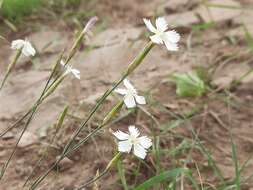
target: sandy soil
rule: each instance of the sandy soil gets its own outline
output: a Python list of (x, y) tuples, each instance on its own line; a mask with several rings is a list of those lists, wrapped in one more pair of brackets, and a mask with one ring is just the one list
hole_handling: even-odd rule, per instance
[[(36, 172), (36, 176), (40, 174), (53, 163), (62, 150), (72, 132), (81, 122), (79, 118), (84, 118), (101, 94), (119, 78), (124, 69), (146, 42), (145, 34), (146, 30), (142, 22), (142, 17), (152, 17), (158, 15), (165, 15), (167, 20), (182, 34), (182, 39), (179, 52), (171, 54), (161, 47), (157, 46), (147, 57), (143, 63), (130, 78), (142, 92), (150, 92), (150, 104), (143, 108), (153, 115), (160, 124), (159, 128), (153, 125), (149, 118), (141, 109), (137, 110), (137, 114), (130, 114), (115, 124), (111, 125), (112, 129), (119, 127), (123, 129), (134, 122), (147, 134), (153, 132), (160, 137), (160, 147), (174, 147), (182, 143), (182, 139), (176, 137), (172, 134), (177, 133), (188, 139), (194, 139), (191, 132), (193, 128), (198, 133), (198, 137), (210, 151), (226, 179), (231, 179), (235, 176), (231, 150), (230, 131), (237, 146), (238, 158), (241, 165), (253, 154), (253, 121), (253, 93), (252, 76), (245, 78), (240, 86), (227, 95), (221, 90), (231, 82), (246, 73), (253, 65), (252, 54), (248, 49), (241, 24), (245, 23), (249, 30), (253, 34), (253, 22), (249, 19), (249, 15), (253, 15), (253, 11), (210, 8), (211, 19), (198, 1), (153, 1), (141, 0), (119, 1), (112, 3), (108, 0), (102, 0), (96, 8), (98, 15), (101, 19), (106, 18), (108, 26), (105, 30), (98, 32), (86, 42), (72, 61), (73, 65), (81, 71), (81, 81), (69, 77), (51, 97), (41, 106), (26, 133), (25, 138), (21, 142), (4, 178), (0, 183), (0, 190), (17, 190), (22, 188), (23, 184), (54, 132), (52, 127), (65, 104), (70, 104), (70, 113), (62, 129), (57, 136), (58, 141), (50, 148), (48, 156)], [(69, 48), (73, 39), (73, 31), (64, 24), (56, 21), (47, 25), (40, 25), (35, 31), (8, 36), (10, 40), (20, 37), (26, 37), (33, 42), (38, 52), (38, 56), (31, 60), (24, 58), (18, 63), (7, 84), (0, 94), (0, 131), (4, 130), (26, 112), (39, 95), (52, 66), (60, 51)], [(97, 170), (105, 167), (115, 151), (115, 143), (107, 128), (104, 133), (99, 135), (90, 141), (62, 162), (59, 166), (43, 183), (39, 190), (71, 190), (78, 186), (95, 175)], [(212, 80), (213, 85), (220, 89), (199, 99), (185, 98), (178, 97), (175, 92), (175, 85), (168, 80), (171, 73), (188, 71), (199, 66), (209, 68), (213, 71)], [(201, 152), (194, 149), (188, 167), (194, 169), (197, 163), (200, 170), (202, 181), (215, 184), (217, 179), (210, 170), (207, 159)], [(0, 165), (8, 158), (22, 128), (22, 124), (0, 140)], [(122, 189), (114, 169), (110, 174), (101, 179), (98, 183), (99, 189)], [(7, 43), (1, 43), (0, 60), (0, 70), (1, 78), (9, 62), (14, 56)], [(127, 172), (127, 182), (134, 185), (132, 168), (137, 167), (138, 161), (130, 155), (125, 157), (123, 162)], [(198, 107), (197, 112), (172, 130), (166, 130), (167, 126), (176, 119), (173, 115), (179, 116), (183, 113), (191, 111)], [(106, 104), (99, 112), (82, 135), (86, 135), (102, 118), (102, 113), (115, 103), (114, 98), (109, 98)], [(215, 27), (202, 31), (195, 31), (191, 29), (191, 25), (211, 20), (217, 23)], [(143, 167), (140, 174), (137, 178), (137, 185), (155, 174), (147, 168)], [(164, 155), (161, 162), (163, 168), (171, 168), (173, 164), (171, 155)], [(251, 1), (237, 1), (225, 0), (230, 5), (248, 6)], [(253, 161), (251, 160), (242, 175), (246, 177), (252, 173)], [(178, 160), (185, 159), (188, 151), (175, 156)], [(147, 163), (153, 167), (154, 159), (151, 155), (147, 157)], [(253, 185), (252, 179), (244, 188), (249, 190)]]

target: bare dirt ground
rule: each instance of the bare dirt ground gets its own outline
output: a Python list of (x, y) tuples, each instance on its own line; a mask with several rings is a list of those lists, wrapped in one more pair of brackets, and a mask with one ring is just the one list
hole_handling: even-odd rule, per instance
[[(165, 15), (166, 19), (182, 34), (182, 39), (179, 52), (171, 54), (163, 48), (157, 46), (146, 58), (144, 62), (129, 79), (135, 83), (137, 88), (148, 94), (150, 104), (142, 108), (154, 116), (159, 123), (159, 127), (152, 124), (148, 116), (142, 110), (138, 110), (136, 115), (130, 114), (109, 128), (120, 127), (124, 128), (133, 121), (148, 134), (153, 132), (160, 137), (160, 147), (174, 147), (182, 143), (182, 139), (175, 137), (174, 132), (187, 138), (194, 139), (191, 132), (193, 128), (198, 134), (199, 138), (210, 151), (226, 179), (231, 179), (235, 176), (231, 150), (230, 131), (237, 146), (240, 164), (246, 161), (253, 153), (253, 77), (249, 76), (243, 80), (239, 87), (226, 94), (222, 89), (241, 76), (253, 67), (252, 54), (249, 50), (246, 42), (242, 22), (246, 25), (250, 33), (253, 34), (253, 10), (210, 8), (208, 12), (198, 1), (182, 0), (161, 1), (133, 0), (113, 2), (109, 0), (103, 0), (95, 7), (100, 19), (106, 18), (108, 26), (105, 30), (97, 32), (84, 46), (72, 61), (73, 65), (81, 71), (81, 81), (69, 77), (63, 84), (60, 89), (41, 106), (19, 146), (12, 162), (4, 178), (0, 183), (0, 190), (19, 190), (43, 151), (41, 147), (45, 146), (52, 135), (52, 127), (67, 101), (70, 106), (70, 113), (63, 128), (56, 138), (60, 139), (50, 150), (47, 159), (37, 171), (36, 175), (40, 174), (52, 164), (63, 148), (72, 131), (81, 123), (80, 118), (85, 117), (91, 107), (107, 88), (111, 86), (113, 81), (117, 80), (124, 69), (146, 43), (145, 33), (146, 29), (142, 22), (142, 17), (153, 17), (159, 15)], [(52, 21), (48, 24), (41, 25), (33, 31), (12, 34), (8, 33), (9, 40), (21, 37), (26, 37), (33, 42), (39, 54), (33, 60), (23, 59), (19, 62), (14, 72), (0, 95), (0, 131), (2, 131), (26, 112), (39, 95), (52, 66), (53, 62), (63, 48), (68, 49), (73, 40), (73, 31), (62, 22)], [(97, 170), (104, 168), (112, 156), (116, 148), (107, 128), (106, 133), (99, 135), (68, 158), (63, 161), (60, 165), (43, 183), (39, 190), (71, 190), (80, 185), (95, 175)], [(212, 70), (212, 83), (218, 90), (198, 99), (186, 98), (181, 98), (176, 95), (175, 85), (168, 81), (171, 73), (188, 71), (199, 66)], [(215, 184), (217, 180), (208, 166), (208, 159), (195, 149), (187, 167), (195, 168), (197, 163), (201, 172), (200, 182)], [(8, 157), (18, 137), (22, 125), (0, 140), (0, 164), (3, 164)], [(98, 182), (99, 189), (122, 189), (117, 175), (113, 171)], [(3, 72), (13, 56), (8, 44), (0, 43), (0, 75), (3, 76)], [(125, 157), (124, 162), (127, 173), (127, 181), (133, 185), (132, 168), (137, 167), (138, 163), (130, 155)], [(186, 157), (187, 151), (174, 156), (178, 158), (178, 163), (172, 163), (172, 155), (164, 154), (161, 163), (164, 169), (180, 164), (180, 160)], [(100, 114), (114, 103), (113, 98), (109, 99), (106, 105), (89, 125), (83, 135), (87, 134), (104, 117)], [(196, 112), (172, 129), (167, 128), (176, 120), (175, 115), (179, 116), (183, 113), (192, 111), (197, 108)], [(215, 21), (216, 26), (203, 30), (192, 30), (191, 25), (206, 22)], [(137, 185), (155, 174), (153, 171), (144, 167), (141, 174), (137, 178)], [(246, 7), (253, 5), (250, 0), (237, 1), (227, 0), (223, 4)], [(246, 177), (252, 174), (253, 163), (251, 159), (247, 168), (242, 175)], [(150, 166), (154, 166), (153, 156), (148, 156), (147, 162)], [(245, 185), (245, 189), (251, 189), (253, 185), (253, 179)]]

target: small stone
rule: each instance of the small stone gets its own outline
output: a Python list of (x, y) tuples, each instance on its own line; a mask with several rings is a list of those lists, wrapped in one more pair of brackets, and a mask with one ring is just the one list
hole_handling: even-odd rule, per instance
[(66, 157), (62, 159), (59, 164), (58, 163), (59, 169), (60, 171), (64, 171), (70, 169), (71, 167), (74, 163), (73, 161)]

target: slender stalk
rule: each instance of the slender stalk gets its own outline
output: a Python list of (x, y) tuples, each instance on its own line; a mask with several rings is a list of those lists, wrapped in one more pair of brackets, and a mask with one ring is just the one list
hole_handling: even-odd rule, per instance
[(105, 92), (98, 102), (93, 108), (90, 112), (88, 116), (83, 122), (80, 127), (79, 127), (66, 145), (61, 155), (55, 163), (41, 176), (35, 180), (35, 181), (30, 188), (30, 190), (34, 190), (57, 165), (67, 154), (78, 148), (91, 137), (99, 131), (105, 124), (104, 122), (97, 128), (78, 143), (76, 146), (69, 150), (69, 149), (76, 138), (89, 121), (104, 102), (109, 95), (120, 85), (122, 81), (136, 69), (142, 62), (146, 56), (154, 46), (153, 42), (149, 42), (145, 47), (129, 65), (120, 80), (117, 81), (115, 85)]
[(44, 152), (33, 168), (33, 169), (27, 178), (23, 186), (24, 188), (28, 182), (29, 182), (38, 166), (40, 166), (40, 164), (46, 157), (47, 156), (50, 145), (51, 145), (55, 142), (56, 136), (57, 135), (59, 131), (62, 126), (63, 122), (68, 111), (68, 106), (65, 106), (64, 110), (63, 111), (60, 115), (57, 123), (55, 127), (54, 126), (55, 130), (53, 137), (49, 140), (49, 145), (46, 147)]
[(97, 181), (109, 172), (112, 167), (117, 163), (120, 158), (122, 154), (123, 153), (118, 152), (120, 153), (117, 153), (109, 163), (105, 169), (102, 173), (91, 180), (90, 180), (83, 185), (77, 188), (76, 190), (81, 190), (85, 188), (91, 184)]
[(231, 85), (232, 87), (236, 87), (238, 85), (247, 77), (251, 74), (253, 73), (253, 68), (252, 68), (244, 74), (239, 78), (232, 83)]
[(21, 50), (18, 50), (12, 62), (9, 64), (3, 80), (0, 87), (0, 92), (3, 87), (8, 77), (15, 66), (22, 52), (22, 48)]
[(3, 166), (1, 170), (0, 177), (0, 181), (4, 175), (5, 172), (9, 164), (17, 149), (17, 147), (26, 130), (35, 113), (37, 109), (38, 105), (35, 105), (33, 108), (32, 112), (25, 125), (25, 126), (22, 131), (12, 152), (5, 164)]
[[(15, 145), (14, 149), (11, 154), (7, 161), (2, 168), (1, 172), (0, 173), (0, 180), (1, 180), (12, 158), (16, 151), (18, 145), (34, 115), (39, 105), (50, 95), (51, 95), (63, 80), (67, 74), (66, 71), (64, 74), (56, 76), (56, 77), (52, 83), (50, 85), (51, 80), (54, 76), (56, 72), (58, 66), (62, 58), (63, 52), (62, 52), (52, 72), (51, 73), (49, 78), (40, 96), (34, 105), (31, 110), (30, 116), (27, 121), (24, 128), (21, 133), (17, 142)], [(84, 36), (90, 29), (95, 23), (97, 20), (96, 16), (88, 22), (84, 29), (79, 36), (75, 41), (73, 47), (72, 47), (69, 55), (66, 62), (65, 63), (66, 65), (70, 61), (77, 51), (77, 49), (80, 44), (80, 43)], [(16, 58), (11, 65), (11, 67), (13, 67), (17, 61), (20, 55), (17, 54)], [(20, 121), (20, 122), (27, 117), (22, 117)], [(28, 112), (27, 116), (29, 115), (30, 109)], [(21, 55), (21, 50), (20, 53)]]
[(123, 167), (122, 161), (118, 161), (117, 163), (117, 167), (118, 171), (121, 181), (122, 185), (124, 189), (125, 190), (129, 190), (126, 180), (125, 173), (125, 171)]
[(94, 26), (98, 19), (95, 15), (94, 17), (91, 18), (88, 22), (85, 27), (81, 32), (80, 34), (75, 41), (65, 62), (65, 64), (68, 64), (69, 60), (70, 61), (77, 51), (78, 48), (86, 33), (90, 31), (90, 29)]
[(108, 113), (100, 126), (99, 126), (80, 141), (71, 149), (69, 149), (62, 153), (61, 155), (53, 165), (46, 171), (44, 175), (36, 179), (35, 181), (30, 188), (30, 190), (32, 190), (36, 188), (45, 178), (51, 171), (52, 170), (58, 165), (61, 160), (69, 154), (77, 149), (83, 144), (91, 137), (94, 135), (101, 129), (106, 125), (108, 124), (111, 119), (113, 119), (113, 118), (116, 114), (121, 108), (123, 104), (123, 101), (121, 101), (115, 106), (114, 106), (112, 110)]
[(31, 109), (27, 112), (25, 112), (27, 113), (20, 118), (12, 125), (6, 129), (1, 133), (0, 134), (0, 139), (2, 137), (8, 132), (12, 129), (14, 128), (20, 123), (31, 113), (32, 109)]
[[(58, 61), (52, 72), (51, 73), (51, 74), (39, 98), (33, 106), (31, 110), (29, 110), (27, 116), (29, 115), (29, 112), (31, 112), (29, 117), (27, 121), (26, 122), (25, 126), (22, 131), (17, 141), (11, 154), (6, 162), (3, 166), (0, 173), (0, 181), (4, 175), (5, 172), (9, 164), (17, 149), (19, 143), (24, 134), (28, 127), (34, 115), (37, 110), (37, 109), (44, 99), (53, 92), (56, 88), (51, 88), (48, 89), (49, 84), (56, 70), (56, 66), (59, 64)], [(23, 119), (25, 119), (25, 117), (20, 118)], [(19, 120), (20, 122), (23, 120)], [(63, 77), (65, 76), (64, 74)], [(61, 81), (61, 78), (60, 79)], [(53, 90), (50, 90), (51, 89)], [(47, 91), (48, 90), (50, 91)], [(47, 92), (49, 93), (46, 93)]]
[[(56, 77), (52, 83), (50, 84), (51, 81), (56, 72), (56, 70), (59, 64), (63, 54), (63, 51), (60, 55), (58, 60), (57, 61), (57, 62), (54, 67), (50, 75), (42, 92), (40, 96), (34, 105), (38, 104), (38, 105), (42, 103), (42, 102), (45, 98), (42, 101), (42, 98), (46, 92), (54, 83), (57, 79), (58, 78), (56, 75)], [(6, 133), (14, 128), (26, 118), (32, 111), (33, 107), (31, 108), (19, 119), (12, 125), (6, 129), (0, 134), (0, 138), (6, 134)]]
[(149, 52), (154, 46), (155, 45), (151, 42), (149, 42), (143, 50), (133, 61), (128, 67), (125, 73), (121, 78), (111, 89), (107, 90), (97, 103), (93, 108), (87, 118), (81, 125), (77, 130), (66, 146), (64, 151), (66, 151), (70, 146), (75, 139), (86, 125), (90, 119), (91, 119), (94, 114), (100, 107), (104, 102), (109, 95), (120, 85), (123, 80), (137, 68)]

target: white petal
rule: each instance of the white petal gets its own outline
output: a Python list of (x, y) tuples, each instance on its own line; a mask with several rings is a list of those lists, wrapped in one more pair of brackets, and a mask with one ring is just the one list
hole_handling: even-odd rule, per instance
[(163, 32), (167, 30), (168, 29), (168, 25), (164, 17), (160, 17), (156, 19), (156, 25), (157, 29), (159, 32)]
[(169, 41), (173, 43), (175, 43), (179, 42), (180, 38), (179, 32), (178, 34), (177, 32), (173, 30), (171, 31), (165, 32), (162, 38), (165, 40), (163, 41)]
[(178, 49), (179, 49), (177, 44), (175, 43), (173, 43), (169, 41), (165, 41), (165, 43), (164, 41), (165, 45), (169, 51), (178, 51)]
[(132, 108), (136, 107), (136, 105), (135, 100), (133, 95), (126, 95), (124, 98), (124, 103), (125, 103), (127, 108)]
[(60, 64), (63, 66), (65, 66), (65, 62), (62, 60), (61, 59)]
[(146, 149), (141, 146), (142, 145), (136, 144), (134, 146), (134, 155), (142, 159), (144, 159), (145, 158), (147, 153), (146, 154)]
[(123, 132), (119, 130), (113, 133), (113, 135), (119, 140), (128, 140), (129, 139), (129, 135), (128, 134)]
[(139, 130), (134, 126), (129, 126), (128, 131), (129, 129), (130, 136), (134, 137), (138, 137), (140, 134)]
[(157, 44), (163, 44), (163, 40), (160, 35), (155, 34), (155, 35), (150, 36), (151, 41)]
[(30, 55), (34, 56), (36, 52), (34, 48), (31, 44), (30, 42), (26, 41), (26, 43), (25, 47), (30, 53)]
[(26, 41), (24, 46), (22, 50), (22, 53), (26, 56), (34, 56), (36, 52), (35, 50), (30, 43), (31, 42)]
[(76, 78), (79, 79), (80, 79), (80, 71), (76, 69), (71, 69), (71, 71)]
[(118, 88), (119, 89), (115, 89), (114, 91), (119, 94), (124, 95), (128, 94), (127, 93), (127, 90), (126, 89), (122, 89)]
[(152, 32), (155, 33), (157, 32), (156, 28), (154, 27), (149, 19), (145, 19), (145, 17), (143, 20), (148, 29)]
[(150, 148), (152, 145), (152, 140), (146, 136), (141, 136), (143, 137), (138, 138), (139, 142), (140, 145), (146, 149)]
[(136, 95), (135, 98), (137, 103), (142, 105), (146, 104), (146, 102), (145, 97)]
[(128, 152), (129, 153), (131, 151), (132, 145), (128, 140), (124, 141), (120, 141), (118, 144), (118, 151), (121, 152)]
[(131, 90), (132, 91), (136, 93), (136, 91), (134, 87), (130, 82), (128, 79), (124, 79), (124, 81), (123, 82), (126, 88)]
[(11, 46), (12, 49), (19, 49), (23, 48), (23, 47), (25, 43), (25, 41), (20, 39), (12, 41)]

